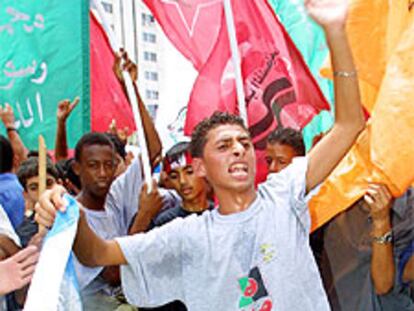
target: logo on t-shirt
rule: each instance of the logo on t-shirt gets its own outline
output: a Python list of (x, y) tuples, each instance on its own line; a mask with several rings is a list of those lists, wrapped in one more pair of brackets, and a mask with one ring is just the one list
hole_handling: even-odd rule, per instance
[(250, 308), (247, 310), (256, 311), (272, 311), (272, 302), (265, 287), (261, 274), (257, 266), (250, 271), (248, 276), (239, 279), (239, 284), (242, 292), (242, 296), (239, 302), (239, 308), (245, 310), (246, 306)]
[(275, 258), (275, 253), (276, 253), (274, 245), (269, 243), (260, 245), (260, 253), (262, 257), (262, 261), (265, 263), (269, 263), (271, 261)]

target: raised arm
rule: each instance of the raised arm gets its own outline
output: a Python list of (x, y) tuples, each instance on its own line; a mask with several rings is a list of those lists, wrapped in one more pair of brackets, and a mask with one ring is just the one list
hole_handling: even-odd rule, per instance
[(313, 19), (322, 26), (325, 32), (331, 55), (331, 60), (334, 73), (335, 101), (335, 122), (330, 132), (313, 148), (309, 154), (309, 163), (306, 183), (308, 192), (326, 178), (345, 155), (351, 147), (359, 134), (363, 130), (365, 123), (361, 105), (359, 89), (356, 69), (354, 65), (351, 51), (348, 42), (345, 30), (345, 26), (348, 7), (346, 0), (308, 0), (305, 1), (308, 12)]
[[(76, 236), (73, 249), (78, 259), (83, 265), (92, 267), (99, 266), (111, 266), (125, 264), (127, 263), (125, 258), (117, 242), (113, 240), (104, 240), (97, 236), (89, 227), (84, 212), (80, 209), (80, 217)], [(39, 224), (49, 228), (53, 225), (57, 210), (65, 211), (65, 203), (62, 196), (66, 191), (62, 186), (55, 186), (52, 190), (47, 190), (43, 193), (35, 207), (36, 213), (35, 219)]]
[(143, 185), (139, 197), (138, 211), (134, 220), (129, 230), (129, 234), (133, 234), (145, 232), (147, 231), (152, 221), (157, 215), (162, 208), (163, 204), (162, 198), (158, 190), (157, 184), (153, 180), (152, 190), (149, 194), (147, 191), (147, 185), (145, 182)]
[(15, 118), (13, 110), (11, 106), (6, 103), (4, 107), (0, 106), (0, 117), (7, 131), (7, 134), (15, 155), (14, 164), (14, 168), (17, 169), (20, 165), (20, 163), (27, 159), (27, 155), (28, 151), (20, 137), (15, 126)]
[[(122, 74), (122, 70), (126, 70), (130, 74), (131, 78), (134, 83), (134, 87), (135, 91), (138, 101), (138, 105), (139, 111), (141, 116), (147, 142), (147, 146), (151, 163), (152, 169), (157, 165), (161, 155), (162, 147), (161, 141), (155, 127), (149, 114), (145, 107), (144, 103), (140, 95), (137, 87), (135, 83), (138, 75), (138, 70), (136, 64), (131, 61), (125, 51), (121, 49), (121, 52), (116, 56), (115, 61), (113, 68), (114, 72), (119, 80), (122, 84), (126, 94), (126, 89)], [(123, 61), (123, 64), (120, 63)]]
[(72, 111), (76, 106), (79, 102), (79, 97), (76, 97), (72, 103), (67, 99), (62, 101), (58, 103), (57, 116), (57, 126), (55, 146), (55, 157), (57, 163), (60, 160), (66, 159), (68, 156), (67, 135), (66, 132), (66, 121)]

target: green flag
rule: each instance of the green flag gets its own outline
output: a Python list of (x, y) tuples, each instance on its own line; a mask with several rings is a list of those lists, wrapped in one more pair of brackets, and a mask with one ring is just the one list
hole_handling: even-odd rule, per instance
[[(269, 0), (270, 5), (272, 6), (282, 23), (296, 45), (326, 98), (333, 108), (333, 102), (334, 98), (333, 91), (333, 85), (332, 81), (321, 77), (319, 71), (329, 52), (323, 30), (307, 15), (303, 0)], [(329, 129), (333, 123), (333, 118), (331, 112), (323, 111), (313, 119), (303, 130), (303, 134), (307, 150), (311, 147), (312, 141), (314, 136)]]
[[(68, 137), (69, 147), (72, 147), (84, 132), (89, 131), (90, 125), (89, 90), (89, 1), (77, 0), (64, 1), (60, 0), (44, 0), (40, 1), (32, 0), (19, 1), (11, 0), (1, 0), (0, 15), (0, 106), (8, 103), (12, 106), (16, 119), (16, 126), (26, 146), (30, 149), (37, 149), (37, 137), (40, 133), (45, 137), (48, 148), (53, 148), (56, 128), (56, 115), (57, 105), (60, 100), (80, 96), (81, 102), (71, 115), (68, 121)], [(5, 133), (4, 125), (0, 125), (0, 132)]]

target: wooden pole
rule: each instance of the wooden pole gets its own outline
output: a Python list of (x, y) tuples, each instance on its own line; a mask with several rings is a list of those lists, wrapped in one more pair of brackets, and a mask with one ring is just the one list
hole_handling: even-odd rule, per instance
[[(45, 142), (45, 141), (42, 135), (39, 135), (38, 140), (38, 150), (39, 154), (38, 161), (38, 192), (39, 198), (46, 189), (46, 178), (47, 156), (46, 158), (47, 150)], [(46, 228), (40, 225), (39, 226), (39, 232), (45, 231), (47, 229)]]

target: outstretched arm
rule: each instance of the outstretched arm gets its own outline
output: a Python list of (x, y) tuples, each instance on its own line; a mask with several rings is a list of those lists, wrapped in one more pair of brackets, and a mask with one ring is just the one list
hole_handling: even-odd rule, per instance
[(76, 97), (72, 103), (67, 99), (62, 101), (58, 103), (57, 116), (57, 128), (55, 146), (55, 159), (57, 163), (60, 160), (67, 159), (68, 155), (67, 139), (66, 128), (66, 121), (72, 111), (76, 106), (79, 102), (79, 97)]
[(309, 163), (306, 183), (308, 191), (323, 181), (331, 172), (348, 151), (351, 147), (359, 134), (363, 130), (365, 123), (360, 100), (360, 96), (357, 75), (347, 38), (345, 28), (348, 6), (346, 0), (309, 0), (305, 1), (308, 12), (313, 19), (322, 26), (325, 32), (331, 55), (331, 59), (334, 72), (335, 100), (335, 122), (330, 132), (313, 148), (309, 154)]
[[(113, 240), (103, 240), (90, 229), (85, 216), (84, 212), (80, 209), (80, 218), (74, 244), (73, 249), (78, 259), (83, 265), (92, 267), (97, 266), (111, 266), (125, 264), (127, 263), (125, 258), (117, 242)], [(36, 213), (35, 219), (39, 224), (49, 228), (53, 225), (57, 210), (65, 211), (65, 203), (62, 196), (66, 191), (63, 187), (56, 185), (52, 190), (47, 190), (43, 193), (35, 207)]]

